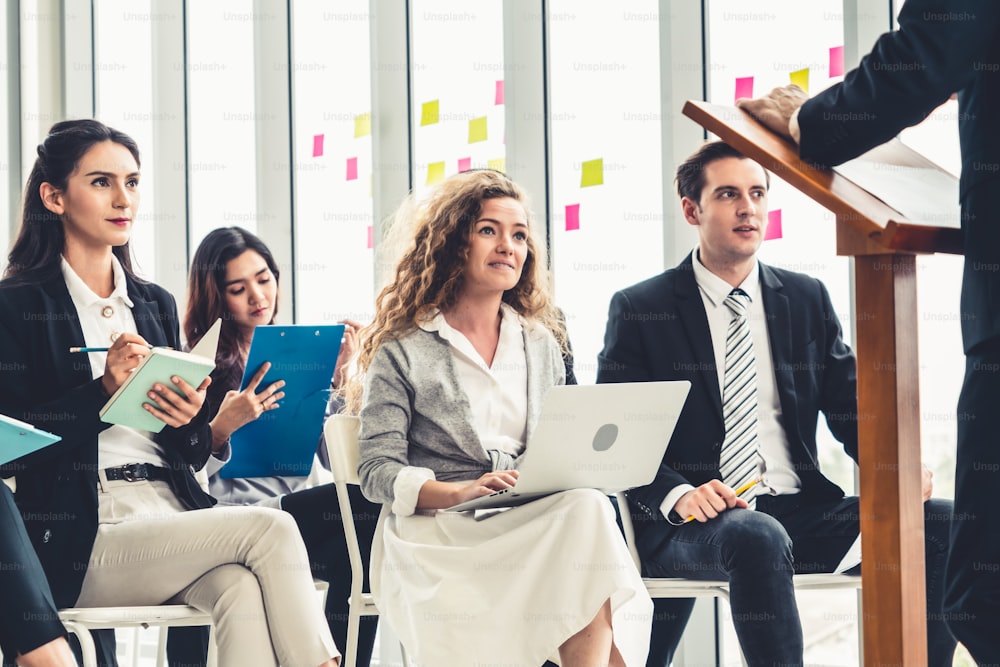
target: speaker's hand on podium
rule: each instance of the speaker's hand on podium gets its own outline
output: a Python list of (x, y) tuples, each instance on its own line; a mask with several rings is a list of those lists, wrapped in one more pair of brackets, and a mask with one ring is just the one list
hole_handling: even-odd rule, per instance
[(800, 106), (809, 99), (807, 93), (794, 83), (774, 89), (763, 97), (751, 99), (747, 98), (741, 98), (736, 101), (736, 106), (748, 112), (764, 125), (779, 135), (798, 143), (799, 135), (797, 120), (797, 113)]

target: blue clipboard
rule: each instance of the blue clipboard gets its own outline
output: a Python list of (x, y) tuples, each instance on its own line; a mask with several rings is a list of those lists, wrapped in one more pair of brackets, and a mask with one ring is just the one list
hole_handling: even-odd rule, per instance
[(230, 439), (232, 454), (230, 460), (220, 471), (220, 477), (227, 479), (249, 477), (290, 476), (308, 476), (321, 433), (333, 375), (345, 327), (341, 325), (267, 325), (256, 327), (241, 385), (241, 391), (264, 362), (271, 362), (271, 367), (257, 389), (283, 379), (285, 396), (280, 402), (280, 408), (264, 412), (258, 419), (245, 425), (232, 434)]
[(4, 415), (0, 415), (0, 464), (6, 464), (61, 440), (60, 436), (36, 428), (32, 425)]

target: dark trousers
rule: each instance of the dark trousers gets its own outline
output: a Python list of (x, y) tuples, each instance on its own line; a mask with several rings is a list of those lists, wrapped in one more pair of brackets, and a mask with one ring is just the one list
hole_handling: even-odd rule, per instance
[(946, 619), (951, 629), (980, 665), (1000, 665), (1000, 636), (997, 623), (1000, 618), (1000, 507), (997, 499), (1000, 488), (1000, 403), (1000, 339), (993, 339), (972, 349), (967, 356), (964, 382), (958, 405), (958, 433), (955, 490), (955, 515), (951, 536), (951, 553), (947, 568), (945, 607)]
[[(0, 653), (4, 667), (12, 665), (16, 655), (26, 653), (67, 634), (58, 616), (48, 582), (24, 528), (20, 514), (8, 487), (0, 482)], [(98, 662), (101, 667), (116, 667), (114, 634), (112, 630), (93, 631)], [(75, 637), (71, 637), (70, 642), (80, 662), (81, 656)]]
[(0, 482), (0, 602), (0, 649), (7, 661), (12, 662), (16, 656), (30, 651), (66, 634), (57, 614), (56, 608), (44, 573), (25, 531), (21, 516), (16, 506), (10, 489)]
[[(803, 665), (803, 638), (792, 582), (792, 574), (832, 572), (859, 533), (858, 497), (849, 497), (827, 503), (804, 503), (798, 496), (758, 497), (757, 511), (731, 510), (706, 523), (693, 522), (673, 530), (668, 540), (657, 540), (655, 535), (643, 534), (637, 543), (646, 576), (730, 581), (732, 621), (749, 666)], [(956, 642), (946, 626), (943, 613), (944, 573), (952, 508), (951, 501), (932, 499), (924, 504), (929, 667), (950, 666)], [(693, 607), (693, 599), (656, 600), (648, 666), (668, 666)], [(663, 530), (657, 526), (647, 526), (644, 534)]]
[[(341, 653), (345, 652), (347, 636), (351, 570), (335, 486), (328, 484), (286, 495), (282, 500), (282, 509), (294, 517), (308, 552), (313, 577), (329, 582), (325, 612), (332, 635)], [(168, 659), (171, 667), (203, 667), (206, 661), (208, 638), (208, 628), (170, 628), (168, 638)], [(349, 493), (364, 564), (365, 587), (367, 588), (370, 548), (381, 506), (367, 501), (356, 486), (348, 486)], [(377, 617), (361, 617), (356, 665), (368, 665), (371, 659), (377, 628)]]

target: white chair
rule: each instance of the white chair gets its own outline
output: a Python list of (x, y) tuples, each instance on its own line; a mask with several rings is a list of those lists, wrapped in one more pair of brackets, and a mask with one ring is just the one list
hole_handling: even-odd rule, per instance
[[(354, 416), (335, 414), (328, 418), (324, 425), (324, 432), (337, 494), (339, 509), (343, 522), (351, 569), (351, 587), (345, 667), (355, 667), (360, 621), (361, 616), (376, 616), (380, 613), (372, 595), (363, 591), (364, 564), (362, 559), (347, 484), (359, 485), (358, 469), (359, 459), (358, 434), (361, 420)], [(409, 664), (406, 657), (405, 648), (400, 645), (404, 667)]]
[[(718, 597), (730, 602), (729, 582), (724, 580), (703, 581), (680, 578), (642, 578), (651, 598)], [(861, 590), (861, 576), (825, 573), (793, 575), (793, 585), (796, 590), (819, 590), (848, 589)], [(614, 494), (618, 505), (620, 518), (627, 546), (637, 568), (641, 571), (641, 562), (635, 543), (634, 529), (625, 494), (621, 492)], [(859, 660), (862, 646), (859, 639)], [(859, 622), (859, 634), (862, 627)], [(745, 662), (741, 652), (741, 659)]]
[[(94, 608), (68, 608), (59, 611), (59, 617), (68, 632), (75, 634), (80, 642), (83, 662), (83, 667), (97, 667), (96, 650), (90, 631), (104, 629), (157, 627), (161, 629), (157, 654), (157, 667), (164, 667), (166, 657), (165, 628), (172, 627), (211, 625), (211, 615), (186, 605), (147, 606)], [(214, 667), (216, 663), (214, 636), (210, 633), (210, 646), (207, 667)]]

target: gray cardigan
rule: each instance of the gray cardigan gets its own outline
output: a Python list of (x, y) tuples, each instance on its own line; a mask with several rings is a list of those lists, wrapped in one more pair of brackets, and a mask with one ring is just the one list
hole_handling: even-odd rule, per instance
[[(366, 373), (361, 417), (359, 474), (363, 495), (375, 502), (394, 502), (394, 481), (403, 467), (412, 466), (432, 469), (439, 481), (472, 480), (491, 470), (515, 468), (519, 461), (499, 451), (485, 452), (474, 429), (469, 401), (460, 385), (449, 343), (435, 332), (418, 329), (401, 338), (383, 343), (376, 352)], [(546, 328), (522, 320), (527, 370), (527, 430), (529, 437), (538, 419), (542, 398), (549, 388), (565, 382), (565, 366), (557, 342)]]

